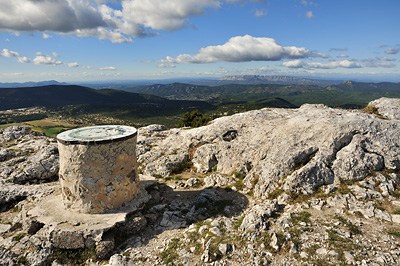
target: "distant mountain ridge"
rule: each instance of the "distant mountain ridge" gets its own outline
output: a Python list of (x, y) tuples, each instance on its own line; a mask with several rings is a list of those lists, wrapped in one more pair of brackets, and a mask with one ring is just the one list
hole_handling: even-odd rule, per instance
[(338, 84), (344, 82), (337, 80), (329, 80), (311, 79), (295, 77), (291, 76), (263, 75), (234, 75), (230, 76), (225, 76), (218, 79), (221, 81), (226, 81), (231, 82), (237, 84), (264, 84), (266, 83), (271, 84), (294, 85), (315, 85), (319, 86), (332, 85)]
[(30, 82), (16, 83), (18, 82), (10, 83), (1, 83), (0, 81), (0, 88), (10, 88), (29, 87), (45, 86), (52, 85), (68, 85), (68, 83), (63, 82), (59, 82), (55, 80), (51, 80), (47, 81), (34, 82)]
[(194, 100), (208, 100), (234, 95), (244, 97), (242, 96), (253, 94), (274, 96), (283, 94), (288, 95), (296, 95), (314, 92), (341, 91), (400, 91), (400, 83), (392, 83), (388, 82), (376, 83), (365, 83), (349, 81), (342, 82), (344, 83), (321, 86), (318, 85), (294, 84), (287, 85), (283, 84), (235, 84), (212, 86), (197, 85), (181, 83), (159, 84), (140, 86), (126, 86), (120, 90), (138, 93), (150, 94), (171, 99)]
[(113, 105), (136, 104), (151, 104), (174, 105), (209, 105), (205, 102), (185, 101), (178, 101), (170, 100), (156, 96), (109, 89), (98, 90), (76, 85), (51, 85), (47, 86), (14, 88), (0, 88), (0, 110), (14, 109), (27, 107), (40, 106), (59, 107), (69, 105), (87, 104), (94, 105)]

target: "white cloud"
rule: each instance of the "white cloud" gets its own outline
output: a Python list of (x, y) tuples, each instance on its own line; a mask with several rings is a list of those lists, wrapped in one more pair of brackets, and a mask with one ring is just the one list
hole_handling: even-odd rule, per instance
[(379, 60), (386, 61), (396, 61), (396, 59), (394, 58), (385, 57), (376, 58)]
[(331, 57), (330, 56), (323, 53), (313, 53), (314, 58), (315, 57), (327, 58)]
[(124, 26), (132, 24), (138, 24), (157, 30), (163, 30), (172, 31), (180, 29), (185, 26), (190, 25), (188, 17), (199, 16), (205, 13), (206, 8), (220, 8), (220, 1), (214, 0), (150, 0), (143, 1), (131, 0), (126, 0), (122, 2), (122, 7), (121, 15), (124, 22)]
[(348, 58), (348, 55), (344, 54), (341, 54), (336, 57), (340, 58)]
[(116, 43), (130, 43), (134, 41), (131, 38), (124, 36), (121, 32), (111, 31), (101, 27), (94, 29), (78, 29), (71, 33), (69, 34), (74, 35), (75, 35), (79, 37), (95, 37), (101, 40), (105, 39), (109, 39), (111, 42)]
[(114, 67), (111, 66), (107, 67), (102, 67), (98, 69), (100, 70), (109, 70), (114, 71), (117, 69)]
[(391, 48), (387, 48), (389, 49), (385, 50), (385, 53), (388, 54), (396, 54), (400, 52), (400, 48), (395, 49)]
[(76, 62), (72, 62), (74, 63), (70, 63), (66, 64), (69, 65), (67, 66), (72, 68), (73, 67), (79, 67), (79, 64)]
[(3, 49), (1, 53), (0, 52), (0, 56), (7, 57), (9, 58), (16, 57), (19, 63), (29, 63), (30, 61), (31, 60), (26, 57), (22, 57), (18, 52), (9, 50), (7, 49)]
[(301, 47), (290, 46), (284, 47), (278, 44), (275, 40), (271, 38), (253, 37), (249, 35), (239, 36), (233, 37), (226, 43), (222, 45), (205, 47), (200, 49), (198, 53), (194, 55), (184, 54), (179, 55), (175, 58), (169, 57), (169, 56), (162, 60), (160, 60), (160, 63), (194, 63), (198, 64), (203, 63), (212, 63), (220, 61), (227, 62), (238, 62), (261, 61), (278, 61), (285, 58), (295, 59), (296, 58), (302, 58), (314, 56), (319, 57), (320, 55), (313, 53), (305, 48)]
[(109, 39), (113, 42), (132, 42), (132, 37), (142, 37), (156, 35), (152, 30), (162, 30), (173, 31), (191, 25), (189, 18), (191, 17), (203, 15), (208, 8), (220, 8), (222, 0), (148, 0), (144, 1), (136, 0), (119, 0), (121, 9), (112, 9), (107, 3), (116, 1), (98, 0), (93, 1), (71, 0), (0, 0), (0, 30), (7, 30), (15, 33), (22, 32), (43, 32), (42, 38), (51, 37), (47, 32), (75, 35), (82, 37), (92, 36), (101, 39)]
[(355, 61), (344, 60), (342, 61), (331, 61), (326, 63), (314, 62), (305, 62), (301, 60), (295, 60), (293, 61), (283, 62), (282, 65), (291, 68), (301, 68), (310, 69), (314, 68), (323, 69), (346, 68), (361, 68), (362, 66), (361, 64)]
[(250, 2), (265, 2), (261, 0), (145, 0), (93, 0), (87, 1), (79, 0), (0, 0), (0, 30), (10, 31), (17, 35), (21, 32), (41, 32), (44, 39), (51, 37), (50, 33), (72, 35), (83, 37), (95, 37), (101, 39), (108, 39), (115, 43), (132, 42), (132, 38), (157, 35), (157, 30), (175, 31), (192, 25), (190, 18), (203, 15), (209, 9), (218, 9), (225, 3)]
[(41, 53), (37, 53), (37, 55), (33, 60), (33, 62), (37, 65), (52, 65), (52, 66), (64, 64), (61, 61), (57, 60), (54, 58), (48, 55), (42, 55)]
[(54, 57), (59, 57), (59, 54), (55, 52), (52, 53)]
[(29, 63), (31, 60), (29, 58), (25, 57), (18, 57), (18, 62), (21, 63)]
[(52, 38), (52, 36), (46, 33), (43, 33), (42, 36), (43, 39), (47, 39)]
[(176, 66), (172, 64), (168, 64), (160, 63), (162, 64), (158, 64), (157, 67), (162, 68), (175, 68)]
[(18, 31), (40, 31), (69, 32), (78, 29), (91, 28), (99, 26), (106, 26), (106, 25), (96, 7), (91, 4), (91, 1), (69, 0), (38, 0), (34, 1), (28, 0), (15, 0), (11, 1), (5, 0), (0, 1), (2, 7), (0, 10), (0, 24), (3, 29)]
[(20, 56), (18, 52), (12, 51), (7, 49), (3, 49), (2, 53), (0, 53), (0, 56), (9, 57), (18, 57)]
[(315, 17), (312, 11), (307, 11), (305, 15), (306, 17), (310, 19)]

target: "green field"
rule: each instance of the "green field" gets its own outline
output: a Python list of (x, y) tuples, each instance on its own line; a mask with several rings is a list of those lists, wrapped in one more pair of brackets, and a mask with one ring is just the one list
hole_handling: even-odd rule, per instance
[(32, 130), (40, 133), (44, 133), (46, 135), (50, 137), (54, 137), (61, 132), (62, 132), (69, 129), (75, 128), (76, 126), (72, 124), (63, 122), (56, 122), (46, 118), (47, 119), (36, 120), (17, 123), (4, 124), (0, 125), (0, 129), (5, 128), (11, 126), (17, 126), (15, 125), (23, 126), (27, 126), (31, 127)]

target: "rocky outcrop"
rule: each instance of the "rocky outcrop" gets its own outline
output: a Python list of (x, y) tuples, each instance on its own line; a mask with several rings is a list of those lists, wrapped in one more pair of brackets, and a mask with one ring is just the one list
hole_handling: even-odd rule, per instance
[(376, 108), (379, 114), (391, 120), (400, 120), (400, 99), (385, 98), (381, 98), (376, 100), (369, 103), (368, 106)]
[[(168, 176), (173, 168), (188, 162), (192, 163), (195, 171), (203, 173), (214, 171), (227, 176), (234, 174), (243, 175), (247, 190), (254, 188), (255, 196), (263, 199), (281, 186), (284, 190), (309, 194), (322, 186), (330, 186), (334, 189), (343, 180), (358, 181), (363, 179), (372, 172), (385, 170), (395, 172), (400, 171), (400, 150), (397, 148), (400, 144), (398, 120), (385, 120), (363, 112), (329, 108), (322, 105), (306, 105), (298, 109), (263, 109), (216, 119), (206, 126), (188, 130), (184, 129), (156, 130), (158, 139), (152, 138), (141, 142), (148, 148), (140, 150), (138, 160), (146, 174)], [(379, 110), (392, 110), (387, 114), (395, 119), (398, 103), (398, 99), (381, 99), (374, 102)], [(149, 128), (141, 129), (148, 132)]]
[(14, 126), (0, 131), (0, 178), (8, 182), (17, 184), (34, 183), (42, 183), (56, 180), (58, 177), (59, 164), (58, 166), (58, 153), (57, 144), (54, 139), (31, 131), (30, 127)]

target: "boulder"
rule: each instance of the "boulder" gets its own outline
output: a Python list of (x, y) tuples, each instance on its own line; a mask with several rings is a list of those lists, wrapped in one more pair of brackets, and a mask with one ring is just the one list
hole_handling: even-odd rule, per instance
[(22, 126), (12, 126), (1, 130), (0, 131), (0, 142), (9, 142), (9, 141), (18, 139), (27, 135), (31, 132), (31, 128), (30, 127)]
[(270, 218), (273, 213), (274, 212), (278, 210), (278, 205), (276, 200), (265, 200), (262, 204), (256, 205), (250, 209), (248, 213), (245, 216), (239, 228), (239, 230), (244, 231), (249, 230), (249, 231), (253, 230), (257, 230), (264, 231), (269, 228), (268, 227), (268, 218)]
[[(56, 141), (54, 139), (35, 133), (36, 132), (30, 133), (30, 128), (26, 127), (10, 127), (3, 130), (3, 134), (0, 134), (0, 139), (3, 138), (3, 147), (5, 148), (0, 149), (0, 178), (16, 184), (35, 183), (39, 183), (53, 181), (58, 178), (59, 164), (58, 150)], [(5, 141), (13, 139), (12, 146)], [(14, 128), (16, 132), (11, 132)]]
[(368, 104), (368, 107), (375, 107), (380, 115), (392, 120), (400, 120), (400, 99), (386, 98), (384, 97), (373, 101)]

